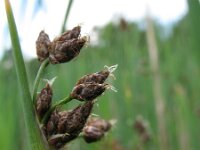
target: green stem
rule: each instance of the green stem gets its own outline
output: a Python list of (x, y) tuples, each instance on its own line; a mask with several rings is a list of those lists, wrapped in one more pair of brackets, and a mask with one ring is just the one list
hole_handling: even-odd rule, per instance
[(59, 101), (50, 108), (46, 113), (41, 122), (43, 123), (41, 124), (46, 124), (48, 119), (52, 113), (56, 108), (65, 104), (71, 101), (72, 100), (74, 99), (70, 96), (68, 96), (63, 99)]
[(38, 88), (41, 77), (45, 69), (48, 65), (49, 63), (49, 59), (47, 59), (43, 61), (40, 67), (36, 76), (33, 88), (32, 98), (33, 102), (33, 104), (35, 104), (37, 93)]
[(26, 70), (24, 60), (22, 55), (21, 46), (20, 46), (18, 34), (14, 18), (11, 6), (9, 0), (5, 0), (5, 6), (7, 17), (9, 28), (12, 45), (13, 56), (14, 60), (15, 67), (17, 74), (18, 79), (21, 92), (23, 98), (20, 98), (21, 105), (23, 110), (26, 132), (28, 136), (28, 140), (30, 143), (30, 148), (33, 150), (45, 150), (46, 148), (45, 143), (40, 132), (40, 130), (38, 126), (34, 111), (34, 109), (29, 88), (29, 83), (28, 83)]
[(62, 33), (67, 29), (65, 28), (69, 14), (72, 4), (73, 0), (69, 0), (68, 6), (66, 12), (64, 19), (63, 25), (62, 26), (61, 33)]

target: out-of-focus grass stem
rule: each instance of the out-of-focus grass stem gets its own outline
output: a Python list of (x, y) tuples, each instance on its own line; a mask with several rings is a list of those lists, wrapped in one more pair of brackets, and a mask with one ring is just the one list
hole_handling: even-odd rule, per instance
[(74, 0), (69, 0), (68, 6), (66, 10), (66, 12), (64, 18), (63, 25), (62, 26), (61, 33), (63, 33), (66, 29), (66, 25), (67, 21), (71, 8), (73, 1)]

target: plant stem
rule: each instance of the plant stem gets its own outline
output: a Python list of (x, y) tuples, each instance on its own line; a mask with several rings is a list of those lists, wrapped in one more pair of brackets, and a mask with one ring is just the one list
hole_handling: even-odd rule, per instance
[(62, 33), (67, 29), (65, 28), (69, 14), (73, 1), (74, 0), (69, 0), (68, 6), (66, 11), (63, 23), (62, 27), (61, 32)]
[(46, 124), (48, 119), (53, 111), (58, 107), (63, 105), (71, 101), (72, 100), (74, 99), (69, 95), (70, 96), (68, 96), (63, 99), (59, 101), (50, 108), (46, 113), (41, 122), (43, 123), (41, 124)]
[(156, 115), (157, 115), (159, 139), (160, 149), (165, 150), (169, 149), (168, 136), (166, 128), (166, 122), (165, 117), (166, 119), (165, 112), (165, 100), (162, 93), (162, 80), (159, 68), (159, 60), (158, 49), (155, 34), (153, 23), (153, 21), (151, 17), (147, 15), (146, 22), (147, 20), (147, 29), (146, 34), (148, 50), (149, 54), (149, 58), (150, 66), (152, 71), (152, 75), (153, 79), (152, 78), (153, 84), (153, 92), (155, 99), (156, 104), (155, 107)]
[(12, 45), (13, 54), (14, 62), (20, 87), (20, 88), (23, 98), (20, 98), (23, 111), (24, 115), (24, 119), (26, 127), (27, 132), (25, 132), (28, 136), (30, 144), (30, 148), (33, 150), (45, 150), (45, 144), (39, 129), (35, 115), (34, 110), (33, 104), (31, 98), (31, 96), (28, 83), (26, 70), (23, 57), (22, 55), (21, 46), (20, 46), (18, 34), (15, 22), (12, 10), (9, 0), (5, 0), (5, 6), (7, 17), (9, 28)]
[(47, 60), (44, 60), (40, 66), (40, 67), (36, 76), (33, 88), (32, 98), (33, 102), (33, 104), (35, 104), (37, 93), (38, 88), (41, 77), (45, 69), (48, 65), (49, 63), (49, 59), (45, 59)]

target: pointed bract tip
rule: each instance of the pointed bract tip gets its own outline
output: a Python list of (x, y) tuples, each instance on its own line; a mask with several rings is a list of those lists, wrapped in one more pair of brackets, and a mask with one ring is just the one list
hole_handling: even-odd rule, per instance
[(114, 86), (107, 84), (106, 87), (106, 89), (110, 89), (115, 92), (117, 92), (117, 90)]
[(111, 73), (115, 71), (117, 69), (118, 65), (117, 63), (116, 65), (110, 66), (110, 67), (106, 65), (103, 67), (105, 68)]
[(53, 78), (49, 80), (50, 79), (43, 79), (44, 82), (47, 82), (52, 88), (52, 86), (55, 81), (57, 77), (56, 75), (54, 78), (53, 76)]
[(117, 122), (117, 119), (113, 119), (108, 122), (112, 125), (110, 126), (114, 126)]

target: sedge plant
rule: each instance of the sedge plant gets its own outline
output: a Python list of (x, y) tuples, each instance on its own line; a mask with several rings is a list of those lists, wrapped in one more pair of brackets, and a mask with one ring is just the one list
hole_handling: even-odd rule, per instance
[[(53, 94), (54, 94), (52, 86), (55, 79), (51, 80), (47, 80), (46, 86), (41, 89), (38, 95), (38, 87), (40, 83), (41, 77), (46, 68), (50, 65), (58, 65), (62, 63), (68, 63), (76, 57), (78, 56), (82, 49), (88, 41), (88, 37), (86, 36), (81, 37), (80, 34), (81, 30), (81, 26), (77, 26), (72, 29), (65, 32), (51, 41), (48, 35), (45, 31), (41, 31), (36, 42), (36, 53), (41, 64), (36, 77), (35, 80), (32, 93), (30, 92), (28, 79), (19, 39), (17, 30), (13, 14), (9, 0), (5, 0), (5, 5), (12, 44), (14, 62), (22, 95), (21, 104), (23, 111), (24, 119), (26, 127), (26, 131), (30, 145), (29, 149), (35, 150), (58, 149), (65, 147), (67, 143), (79, 137), (83, 138), (87, 144), (101, 140), (110, 129), (114, 121), (107, 121), (103, 119), (91, 117), (91, 113), (94, 105), (97, 101), (96, 98), (100, 96), (108, 89), (116, 90), (110, 84), (106, 83), (106, 79), (110, 76), (113, 76), (113, 72), (117, 67), (117, 65), (109, 67), (107, 66), (102, 70), (98, 72), (85, 75), (77, 81), (69, 94), (64, 98), (57, 101), (54, 105), (52, 102)], [(62, 110), (61, 107), (73, 100), (77, 100), (81, 102), (81, 104), (71, 110)], [(66, 16), (68, 16), (69, 12), (68, 10)], [(72, 1), (68, 4), (71, 5)]]

